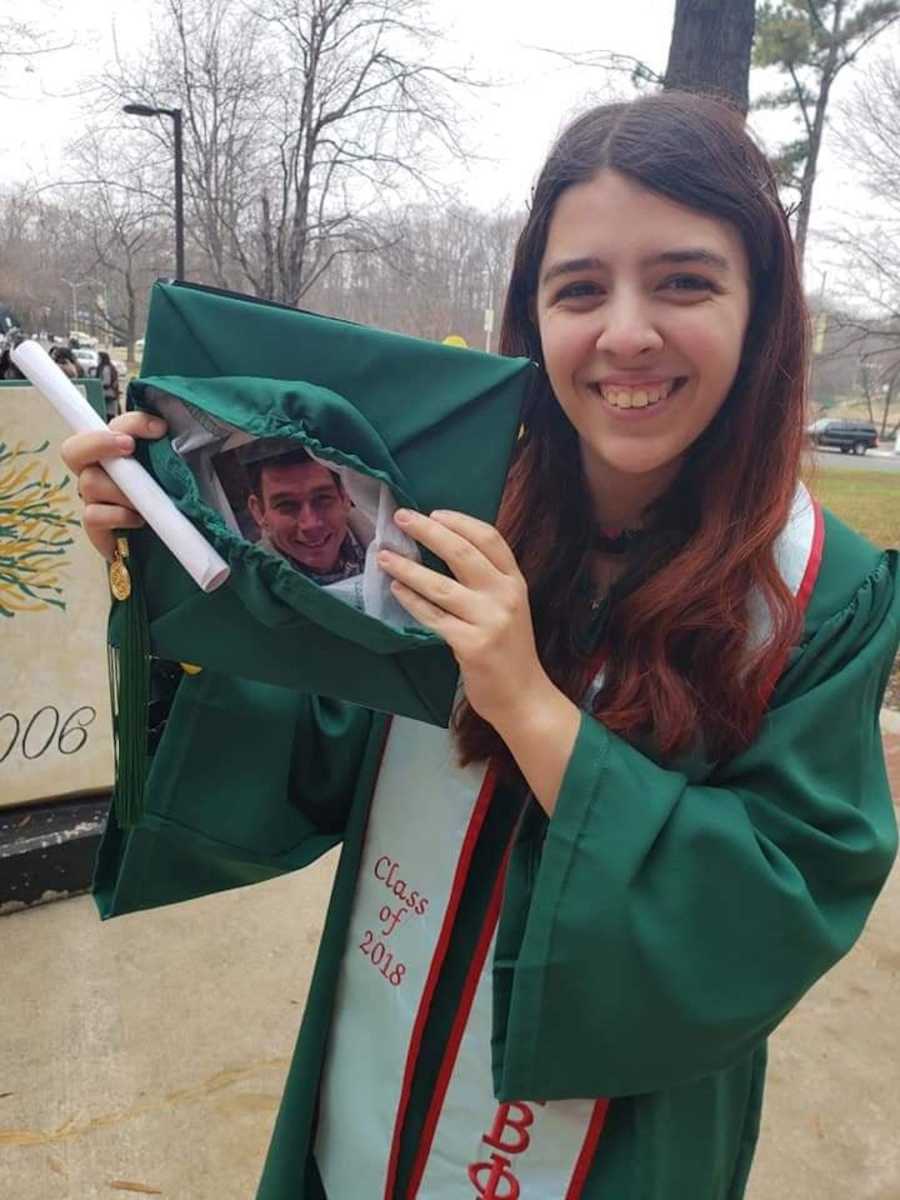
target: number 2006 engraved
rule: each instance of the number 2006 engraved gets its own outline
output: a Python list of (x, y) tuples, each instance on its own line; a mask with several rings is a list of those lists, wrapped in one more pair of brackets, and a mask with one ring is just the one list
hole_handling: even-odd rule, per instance
[(393, 953), (389, 952), (381, 941), (376, 940), (372, 931), (366, 930), (359, 948), (369, 959), (391, 985), (396, 987), (400, 985), (407, 969), (404, 964), (394, 961)]
[(30, 761), (41, 758), (55, 741), (58, 752), (66, 756), (78, 753), (84, 746), (88, 738), (87, 730), (96, 718), (96, 709), (86, 705), (79, 707), (63, 719), (59, 711), (52, 705), (45, 705), (34, 713), (23, 727), (23, 721), (13, 712), (0, 713), (0, 765), (7, 761), (18, 743), (21, 756)]

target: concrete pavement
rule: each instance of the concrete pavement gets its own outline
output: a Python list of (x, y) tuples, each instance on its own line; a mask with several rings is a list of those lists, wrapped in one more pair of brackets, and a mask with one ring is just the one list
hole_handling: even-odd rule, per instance
[(0, 917), (0, 1010), (4, 1016), (0, 1049), (0, 1196), (5, 1200), (111, 1200), (131, 1194), (164, 1196), (171, 1200), (246, 1200), (253, 1196), (305, 998), (333, 870), (334, 856), (297, 875), (177, 907), (100, 923), (87, 896)]
[[(304, 872), (252, 888), (101, 925), (87, 896), (0, 917), (0, 1013), (0, 1198), (12, 1200), (112, 1200), (130, 1195), (157, 1195), (173, 1200), (252, 1200), (302, 1009), (335, 861), (334, 854)], [(900, 871), (896, 869), (865, 934), (850, 956), (806, 997), (774, 1037), (763, 1135), (747, 1200), (897, 1200), (900, 1195), (900, 1090), (897, 1085), (900, 1036)], [(896, 797), (900, 800), (900, 734), (885, 731)]]
[[(746, 1200), (900, 1200), (900, 1051), (900, 862), (895, 867), (860, 941), (843, 961), (810, 991), (771, 1039), (769, 1072), (760, 1147)], [(900, 806), (900, 713), (884, 713), (881, 721), (896, 811)]]

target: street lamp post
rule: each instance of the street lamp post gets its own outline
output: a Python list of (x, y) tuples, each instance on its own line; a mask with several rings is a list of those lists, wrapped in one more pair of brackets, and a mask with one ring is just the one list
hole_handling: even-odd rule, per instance
[(175, 206), (176, 278), (185, 279), (184, 250), (183, 178), (182, 117), (182, 111), (179, 107), (171, 109), (138, 104), (128, 104), (123, 107), (124, 113), (146, 117), (167, 116), (172, 119), (174, 134)]
[(103, 286), (95, 279), (82, 279), (76, 282), (69, 281), (68, 279), (62, 278), (62, 282), (72, 289), (72, 322), (71, 333), (79, 330), (78, 289), (87, 284), (92, 284), (98, 286)]
[(77, 330), (78, 326), (77, 311), (77, 295), (79, 283), (70, 281), (64, 278), (61, 281), (72, 289), (72, 316), (71, 331)]

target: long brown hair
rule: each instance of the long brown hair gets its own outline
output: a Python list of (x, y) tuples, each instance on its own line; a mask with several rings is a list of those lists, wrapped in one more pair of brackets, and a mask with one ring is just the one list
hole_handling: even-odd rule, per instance
[[(789, 515), (803, 443), (807, 322), (804, 298), (789, 228), (767, 160), (745, 132), (740, 115), (708, 97), (666, 91), (631, 103), (602, 106), (586, 112), (561, 134), (536, 182), (529, 217), (518, 242), (503, 317), (500, 352), (543, 360), (534, 311), (538, 274), (556, 204), (564, 190), (610, 167), (652, 192), (730, 223), (743, 238), (751, 270), (752, 307), (736, 381), (714, 420), (690, 449), (678, 478), (647, 514), (652, 532), (637, 564), (613, 590), (604, 634), (605, 682), (593, 709), (608, 728), (626, 737), (649, 736), (663, 758), (701, 742), (709, 755), (722, 758), (749, 744), (762, 718), (772, 677), (799, 633), (797, 610), (774, 562), (773, 546)], [(576, 631), (584, 626), (589, 583), (593, 518), (581, 473), (578, 439), (542, 372), (536, 372), (498, 521), (527, 580), (537, 643), (544, 668), (559, 688), (578, 703), (588, 678), (590, 658)], [(496, 732), (463, 701), (454, 721), (463, 762), (493, 757), (513, 770), (512, 758)], [(754, 590), (770, 611), (771, 631), (765, 644), (748, 654), (748, 598)]]

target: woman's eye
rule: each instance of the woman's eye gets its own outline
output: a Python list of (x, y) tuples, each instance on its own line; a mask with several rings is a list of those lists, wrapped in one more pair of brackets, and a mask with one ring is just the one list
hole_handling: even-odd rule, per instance
[(664, 282), (663, 287), (679, 292), (691, 292), (695, 293), (710, 292), (715, 290), (713, 283), (708, 279), (702, 276), (681, 274), (669, 278)]
[(602, 289), (595, 282), (589, 281), (578, 281), (567, 284), (559, 290), (556, 296), (556, 301), (576, 299), (582, 299), (588, 297), (593, 297), (602, 293)]

